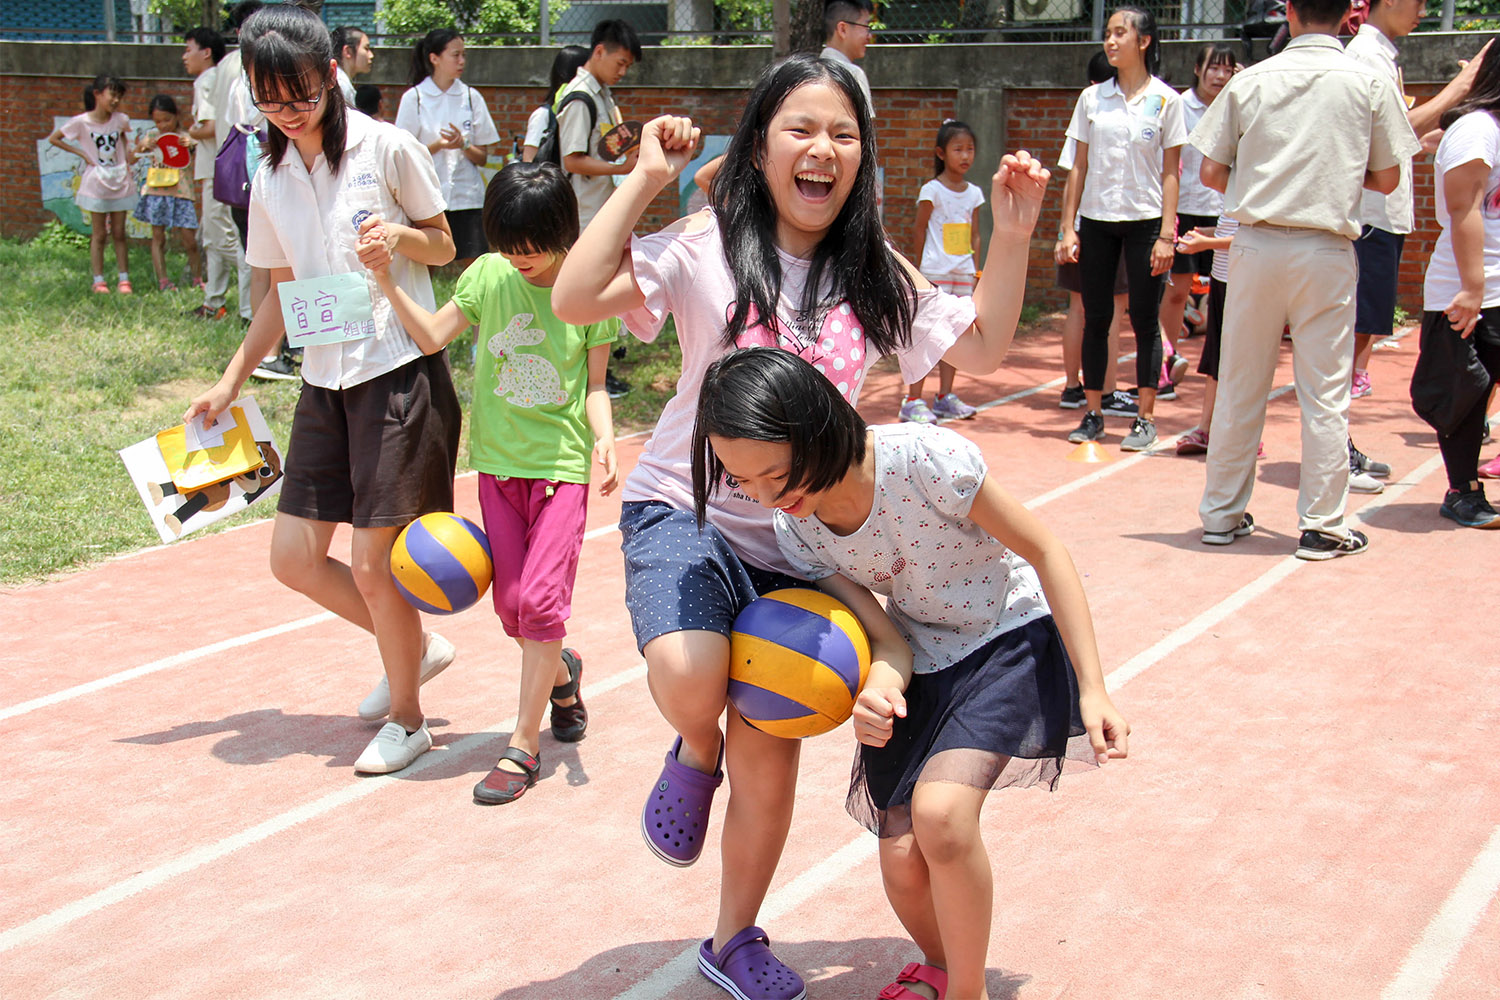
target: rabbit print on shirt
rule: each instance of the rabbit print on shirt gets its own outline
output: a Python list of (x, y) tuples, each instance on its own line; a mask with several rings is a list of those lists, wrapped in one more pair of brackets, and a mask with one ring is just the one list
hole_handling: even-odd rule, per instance
[(543, 330), (530, 326), (535, 316), (529, 313), (517, 313), (504, 328), (489, 339), (488, 348), (497, 360), (497, 383), (494, 391), (497, 396), (507, 397), (514, 406), (529, 407), (563, 404), (569, 396), (562, 389), (560, 376), (556, 367), (543, 357), (529, 353), (520, 353), (517, 349), (522, 346), (541, 344), (547, 336)]

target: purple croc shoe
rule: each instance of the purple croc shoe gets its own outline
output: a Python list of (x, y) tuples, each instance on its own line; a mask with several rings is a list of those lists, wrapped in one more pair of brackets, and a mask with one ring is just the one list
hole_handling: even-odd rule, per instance
[(688, 867), (697, 861), (703, 849), (710, 808), (715, 791), (723, 781), (724, 746), (722, 739), (715, 773), (711, 776), (679, 762), (677, 756), (682, 743), (680, 735), (666, 757), (665, 765), (642, 811), (641, 830), (647, 845), (658, 858), (676, 867)]
[(703, 974), (738, 1000), (804, 1000), (807, 994), (804, 982), (797, 973), (780, 962), (771, 951), (768, 937), (760, 927), (752, 926), (739, 932), (728, 941), (716, 957), (712, 950), (712, 938), (700, 944), (698, 959), (699, 969)]

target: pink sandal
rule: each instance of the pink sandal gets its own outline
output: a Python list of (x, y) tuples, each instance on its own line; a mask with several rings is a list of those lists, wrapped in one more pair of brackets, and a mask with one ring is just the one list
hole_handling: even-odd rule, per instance
[(907, 964), (893, 982), (879, 993), (879, 1000), (925, 1000), (923, 996), (907, 988), (906, 983), (922, 983), (936, 989), (939, 1000), (945, 996), (948, 980), (947, 972), (932, 966), (912, 962)]

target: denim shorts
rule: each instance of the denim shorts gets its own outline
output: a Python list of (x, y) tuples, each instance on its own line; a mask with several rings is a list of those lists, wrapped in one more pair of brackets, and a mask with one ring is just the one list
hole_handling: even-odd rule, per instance
[(623, 503), (620, 520), (626, 577), (626, 602), (639, 650), (661, 635), (679, 631), (711, 631), (728, 637), (737, 613), (761, 594), (787, 587), (807, 587), (807, 581), (743, 563), (720, 532), (709, 523), (699, 527), (694, 514), (661, 501), (630, 501)]

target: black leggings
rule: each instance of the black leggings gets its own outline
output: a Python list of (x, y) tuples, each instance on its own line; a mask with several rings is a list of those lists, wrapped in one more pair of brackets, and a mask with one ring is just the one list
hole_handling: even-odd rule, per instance
[[(1451, 434), (1437, 436), (1451, 489), (1465, 490), (1478, 479), (1478, 467), (1489, 397), (1488, 390), (1474, 405)], [(1472, 342), (1479, 360), (1489, 374), (1492, 387), (1500, 377), (1500, 331), (1493, 330), (1482, 312), (1472, 336)], [(1424, 316), (1424, 335), (1436, 335), (1441, 332), (1456, 336), (1445, 313), (1426, 312)]]
[(1150, 255), (1161, 229), (1161, 218), (1123, 222), (1104, 222), (1083, 217), (1079, 228), (1081, 293), (1084, 315), (1082, 354), (1084, 389), (1102, 391), (1108, 360), (1108, 336), (1114, 313), (1114, 279), (1123, 253), (1128, 287), (1128, 312), (1135, 332), (1137, 352), (1136, 363), (1137, 386), (1155, 390), (1160, 382), (1161, 351), (1158, 313), (1165, 275), (1152, 275)]

